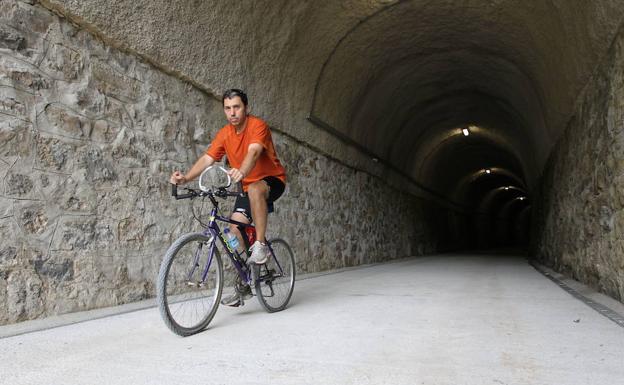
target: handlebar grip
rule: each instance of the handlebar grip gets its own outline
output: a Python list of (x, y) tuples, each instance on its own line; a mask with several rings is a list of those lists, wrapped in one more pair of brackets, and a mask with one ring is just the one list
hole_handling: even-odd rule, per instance
[(199, 196), (199, 193), (195, 190), (187, 188), (186, 187), (187, 193), (182, 194), (178, 194), (178, 186), (175, 184), (171, 184), (171, 195), (177, 200), (192, 198)]

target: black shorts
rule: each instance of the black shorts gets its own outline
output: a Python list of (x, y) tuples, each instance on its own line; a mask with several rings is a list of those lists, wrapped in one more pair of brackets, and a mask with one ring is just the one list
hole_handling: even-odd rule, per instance
[[(274, 211), (274, 206), (273, 202), (277, 200), (283, 193), (285, 188), (285, 184), (281, 180), (273, 176), (269, 176), (262, 179), (267, 183), (269, 190), (269, 195), (267, 199), (267, 204), (268, 212), (270, 213)], [(252, 223), (251, 209), (250, 202), (248, 197), (245, 193), (245, 196), (238, 196), (235, 202), (233, 211), (241, 213)]]

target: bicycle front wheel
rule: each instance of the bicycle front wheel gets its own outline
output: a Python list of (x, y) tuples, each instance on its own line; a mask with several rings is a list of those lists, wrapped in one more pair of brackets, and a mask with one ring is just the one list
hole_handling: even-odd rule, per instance
[[(214, 242), (213, 238), (201, 233), (190, 233), (182, 236), (173, 243), (168, 250), (162, 262), (159, 273), (157, 285), (157, 297), (159, 309), (163, 320), (169, 329), (180, 336), (188, 336), (203, 330), (211, 321), (217, 310), (222, 292), (223, 280), (223, 268), (219, 252)], [(210, 250), (212, 245), (214, 251), (211, 255)], [(207, 269), (207, 272), (204, 279), (204, 273)]]
[(268, 242), (272, 251), (272, 255), (269, 259), (266, 264), (260, 265), (255, 284), (256, 294), (260, 303), (267, 312), (275, 312), (283, 310), (287, 305), (293, 293), (295, 281), (295, 262), (293, 253), (287, 242), (281, 239), (273, 239)]

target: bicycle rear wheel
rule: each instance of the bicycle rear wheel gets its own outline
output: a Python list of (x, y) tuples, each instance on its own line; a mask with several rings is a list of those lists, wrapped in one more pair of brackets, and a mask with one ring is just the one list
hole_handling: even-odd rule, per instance
[[(157, 300), (162, 319), (170, 330), (181, 336), (188, 336), (203, 330), (213, 318), (217, 310), (222, 292), (223, 280), (223, 270), (221, 257), (215, 244), (214, 253), (210, 256), (210, 249), (212, 238), (201, 233), (191, 233), (180, 237), (169, 248), (162, 262), (159, 273), (157, 285)], [(204, 281), (202, 280), (203, 272), (208, 264), (208, 272)]]
[(287, 305), (293, 293), (295, 281), (295, 262), (293, 253), (287, 242), (281, 239), (273, 239), (268, 242), (273, 252), (266, 264), (260, 265), (256, 276), (255, 285), (256, 294), (260, 303), (267, 312), (275, 312), (283, 310)]

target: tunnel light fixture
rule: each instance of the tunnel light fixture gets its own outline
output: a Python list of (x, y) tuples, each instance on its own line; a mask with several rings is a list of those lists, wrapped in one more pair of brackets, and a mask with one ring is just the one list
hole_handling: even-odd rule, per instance
[(489, 169), (485, 169), (485, 173), (488, 174), (492, 173), (491, 172), (491, 170)]
[(521, 201), (526, 199), (526, 197), (522, 197), (524, 196), (520, 197), (519, 196), (519, 200), (521, 200)]
[(463, 135), (465, 136), (469, 136), (469, 129), (467, 128), (463, 128), (462, 131)]
[(373, 157), (372, 160), (373, 162), (378, 163), (379, 161), (379, 159), (375, 157)]
[(509, 190), (511, 188), (509, 186), (505, 186), (504, 188), (505, 190)]

